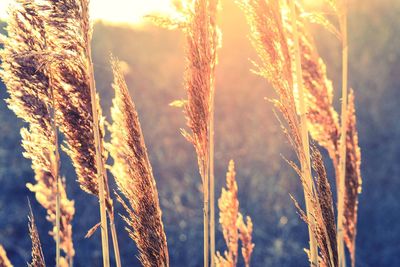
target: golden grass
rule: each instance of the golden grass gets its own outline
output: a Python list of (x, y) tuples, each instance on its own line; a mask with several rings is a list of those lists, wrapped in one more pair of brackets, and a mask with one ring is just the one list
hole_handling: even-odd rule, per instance
[[(32, 161), (32, 168), (35, 174), (36, 184), (27, 184), (28, 188), (35, 193), (37, 201), (47, 210), (47, 219), (54, 225), (51, 233), (54, 237), (58, 246), (56, 250), (57, 258), (57, 267), (60, 256), (60, 248), (65, 252), (68, 261), (72, 261), (75, 253), (72, 241), (72, 227), (71, 222), (75, 213), (74, 202), (68, 199), (64, 185), (58, 186), (59, 174), (59, 165), (57, 129), (54, 115), (55, 109), (51, 76), (52, 67), (43, 56), (49, 52), (46, 44), (47, 36), (44, 32), (44, 26), (40, 23), (37, 7), (33, 4), (20, 2), (12, 11), (7, 29), (9, 34), (9, 38), (4, 38), (4, 48), (1, 52), (2, 64), (2, 78), (7, 87), (10, 97), (7, 101), (10, 109), (14, 111), (16, 115), (28, 123), (28, 128), (21, 129), (22, 145), (25, 151), (24, 156)], [(59, 206), (57, 204), (59, 198)]]
[(215, 83), (215, 69), (217, 62), (217, 51), (220, 44), (219, 30), (216, 24), (216, 18), (219, 0), (194, 0), (186, 2), (181, 2), (177, 1), (176, 6), (178, 16), (175, 18), (168, 18), (157, 16), (150, 16), (151, 20), (156, 24), (162, 27), (169, 28), (181, 28), (185, 34), (186, 40), (186, 58), (185, 87), (187, 91), (187, 101), (183, 102), (179, 101), (174, 103), (184, 107), (185, 114), (187, 119), (187, 124), (192, 133), (182, 130), (182, 133), (188, 141), (192, 143), (195, 148), (198, 161), (198, 165), (203, 187), (203, 202), (204, 248), (204, 267), (208, 266), (211, 259), (211, 266), (214, 266), (214, 258), (209, 254), (214, 255), (215, 251), (215, 199), (214, 164), (214, 105)]
[[(299, 32), (297, 28), (297, 12), (294, 1), (290, 1), (290, 15), (293, 32), (294, 50), (292, 55), (296, 68), (293, 68), (294, 78), (297, 87), (299, 98), (300, 128), (303, 148), (303, 152), (305, 156), (304, 161), (300, 161), (302, 173), (305, 178), (305, 183), (310, 187), (312, 191), (314, 190), (313, 186), (314, 186), (312, 179), (311, 167), (309, 135), (307, 113), (307, 108), (305, 99), (301, 59), (301, 52), (299, 42)], [(318, 266), (318, 248), (316, 243), (315, 236), (309, 233), (310, 251), (310, 264), (313, 266)], [(315, 227), (314, 223), (313, 213), (316, 213), (315, 208), (311, 205), (312, 198), (306, 197), (306, 210), (308, 219), (308, 223), (311, 228)]]
[(328, 1), (339, 22), (340, 29), (338, 30), (326, 19), (322, 15), (319, 24), (323, 25), (327, 30), (334, 33), (338, 37), (342, 44), (342, 100), (341, 123), (339, 126), (337, 112), (333, 109), (332, 102), (332, 85), (330, 80), (326, 76), (325, 64), (319, 56), (313, 43), (311, 37), (306, 31), (302, 20), (297, 23), (303, 28), (303, 60), (304, 78), (305, 85), (308, 91), (307, 99), (311, 107), (308, 116), (312, 124), (310, 133), (318, 142), (322, 146), (327, 150), (333, 162), (335, 168), (338, 202), (338, 214), (343, 214), (343, 216), (338, 216), (338, 242), (341, 267), (345, 265), (345, 257), (342, 238), (344, 240), (350, 252), (352, 266), (355, 266), (355, 245), (357, 218), (358, 200), (358, 195), (361, 191), (361, 186), (362, 182), (360, 170), (360, 165), (361, 159), (356, 127), (356, 120), (354, 108), (354, 97), (353, 92), (347, 93), (347, 75), (348, 56), (347, 33), (347, 12), (346, 1)]
[(32, 256), (32, 260), (30, 264), (27, 265), (30, 267), (44, 267), (46, 266), (43, 253), (41, 244), (38, 231), (36, 225), (33, 213), (30, 204), (29, 205), (30, 213), (28, 217), (29, 221), (29, 231), (32, 243), (32, 250), (31, 254)]
[(0, 267), (13, 267), (13, 266), (9, 260), (7, 256), (6, 252), (2, 245), (0, 245)]
[(63, 60), (57, 62), (54, 77), (56, 103), (61, 132), (66, 136), (66, 152), (71, 158), (77, 173), (81, 188), (87, 192), (99, 197), (103, 254), (103, 266), (109, 266), (108, 238), (106, 210), (108, 211), (117, 267), (120, 266), (119, 251), (114, 221), (114, 212), (111, 198), (109, 192), (105, 167), (106, 156), (103, 139), (104, 133), (103, 121), (98, 97), (96, 91), (91, 53), (91, 28), (88, 11), (88, 1), (84, 0), (66, 1), (53, 1), (47, 0), (42, 6), (44, 18), (47, 23), (46, 31), (50, 33), (51, 38), (49, 44), (53, 51), (63, 54)]
[(351, 89), (348, 98), (347, 124), (346, 147), (346, 178), (345, 182), (344, 209), (344, 240), (349, 250), (353, 267), (355, 266), (355, 257), (357, 225), (358, 200), (358, 196), (361, 192), (362, 181), (360, 168), (361, 162), (361, 154), (358, 142), (358, 133), (356, 127), (356, 117), (354, 99), (354, 93)]
[[(107, 147), (114, 161), (111, 170), (121, 195), (116, 196), (128, 215), (123, 217), (128, 225), (127, 230), (139, 249), (139, 257), (143, 266), (169, 266), (169, 254), (157, 189), (135, 106), (129, 95), (127, 86), (117, 60), (112, 60), (115, 96), (112, 109), (111, 142), (104, 144), (104, 123), (95, 84), (91, 50), (91, 28), (88, 12), (88, 0), (59, 1), (55, 0), (36, 0), (29, 2), (17, 0), (17, 5), (11, 10), (7, 28), (8, 37), (0, 36), (0, 41), (5, 47), (0, 53), (2, 64), (1, 76), (10, 95), (7, 102), (11, 110), (29, 125), (21, 131), (24, 156), (31, 160), (36, 183), (27, 185), (47, 212), (47, 218), (53, 225), (52, 234), (56, 241), (56, 266), (73, 266), (72, 220), (75, 212), (73, 202), (67, 198), (65, 184), (59, 177), (60, 160), (58, 138), (58, 129), (66, 136), (65, 150), (75, 167), (81, 189), (99, 198), (101, 222), (89, 231), (90, 236), (101, 225), (103, 257), (103, 266), (110, 266), (107, 219), (108, 212), (117, 267), (121, 266), (113, 206), (106, 173)], [(288, 161), (300, 177), (304, 192), (306, 207), (305, 213), (294, 199), (302, 219), (308, 224), (310, 245), (309, 256), (311, 266), (346, 266), (344, 244), (348, 247), (353, 267), (355, 263), (355, 242), (357, 226), (358, 195), (361, 190), (360, 156), (353, 91), (347, 92), (348, 60), (346, 0), (328, 1), (338, 18), (340, 30), (336, 30), (330, 22), (322, 16), (307, 14), (291, 0), (289, 7), (280, 0), (236, 0), (245, 14), (251, 30), (250, 38), (259, 59), (254, 72), (265, 78), (274, 88), (279, 96), (271, 101), (283, 117), (282, 128), (295, 152), (300, 166)], [(215, 84), (215, 72), (220, 35), (216, 22), (218, 0), (194, 0), (177, 6), (177, 18), (152, 17), (156, 23), (165, 27), (182, 29), (186, 38), (186, 68), (184, 85), (187, 92), (187, 100), (173, 103), (183, 107), (190, 133), (182, 130), (183, 134), (195, 148), (203, 188), (204, 266), (237, 266), (239, 254), (239, 239), (245, 266), (249, 266), (254, 247), (252, 240), (253, 224), (248, 216), (245, 220), (239, 211), (238, 191), (233, 160), (229, 164), (225, 185), (218, 203), (223, 234), (228, 250), (222, 255), (215, 251), (214, 107)], [(325, 64), (319, 56), (312, 37), (305, 26), (306, 19), (319, 23), (340, 38), (342, 45), (342, 93), (341, 122), (332, 104), (333, 86), (327, 76)], [(310, 150), (309, 135), (327, 150), (335, 168), (338, 203), (338, 216), (336, 225), (332, 194), (321, 154), (315, 146)], [(29, 266), (45, 266), (43, 253), (33, 215), (31, 209), (29, 228), (32, 244), (32, 262)], [(0, 245), (0, 266), (11, 266)]]
[(156, 185), (144, 140), (138, 116), (135, 106), (129, 95), (128, 89), (120, 67), (119, 62), (113, 59), (112, 64), (113, 74), (114, 78), (113, 87), (115, 91), (115, 96), (111, 113), (113, 122), (110, 127), (111, 137), (111, 143), (106, 146), (115, 162), (110, 169), (116, 181), (119, 190), (126, 201), (119, 195), (118, 199), (122, 204), (128, 215), (123, 217), (129, 227), (126, 228), (130, 236), (135, 242), (139, 250), (140, 254), (139, 258), (143, 266), (149, 267), (152, 266), (169, 267), (169, 259), (167, 243), (161, 216), (162, 215)]
[[(316, 182), (316, 186), (315, 190), (309, 187), (305, 180), (307, 178), (301, 177), (302, 183), (305, 190), (306, 197), (308, 197), (313, 208), (312, 218), (314, 218), (314, 222), (310, 223), (309, 218), (306, 213), (302, 210), (297, 202), (293, 199), (301, 217), (311, 228), (315, 235), (320, 251), (321, 257), (317, 262), (322, 266), (327, 266), (334, 267), (338, 266), (338, 256), (336, 238), (336, 229), (332, 195), (325, 168), (323, 162), (322, 156), (317, 148), (313, 147), (311, 155), (312, 157), (312, 165), (313, 169), (316, 174), (315, 180)], [(300, 176), (303, 174), (292, 162), (291, 164)]]
[(241, 247), (242, 256), (244, 260), (245, 264), (246, 267), (250, 267), (251, 256), (253, 252), (255, 245), (252, 241), (253, 225), (251, 218), (248, 216), (246, 217), (246, 221), (245, 223), (243, 217), (239, 212), (238, 223), (237, 221), (239, 232), (239, 236), (242, 243), (242, 249)]
[(346, 261), (343, 242), (345, 231), (344, 225), (345, 207), (345, 203), (346, 167), (346, 155), (347, 123), (348, 117), (347, 110), (348, 102), (347, 104), (348, 88), (348, 44), (347, 21), (347, 0), (338, 0), (339, 4), (338, 11), (337, 10), (339, 21), (342, 45), (342, 86), (341, 123), (339, 156), (340, 170), (339, 174), (338, 195), (338, 240), (339, 262), (339, 267), (346, 267)]
[(222, 264), (224, 261), (232, 266), (236, 266), (238, 257), (238, 249), (239, 233), (237, 224), (239, 213), (238, 187), (235, 176), (236, 176), (234, 165), (234, 162), (232, 160), (229, 162), (228, 171), (226, 174), (226, 188), (222, 189), (221, 195), (218, 201), (219, 213), (220, 215), (219, 222), (222, 228), (225, 241), (228, 248), (228, 251), (224, 253), (224, 258), (219, 254), (216, 255), (217, 261), (216, 259), (217, 265), (215, 266), (225, 266), (228, 264)]
[[(295, 38), (295, 54), (291, 54), (287, 43), (287, 39), (281, 15), (281, 9), (279, 1), (245, 0), (247, 1), (237, 1), (239, 5), (245, 13), (250, 28), (251, 34), (250, 38), (259, 58), (260, 63), (255, 63), (256, 68), (255, 72), (268, 80), (277, 92), (279, 99), (273, 100), (274, 105), (281, 113), (287, 124), (283, 129), (296, 153), (301, 166), (301, 176), (303, 183), (309, 229), (310, 253), (310, 258), (311, 266), (318, 266), (318, 249), (314, 231), (311, 229), (315, 228), (312, 216), (315, 212), (311, 203), (314, 194), (310, 195), (307, 194), (307, 188), (314, 193), (314, 183), (312, 179), (307, 126), (305, 102), (301, 102), (300, 107), (301, 120), (297, 117), (297, 113), (294, 95), (294, 84), (296, 84), (300, 93), (300, 101), (304, 100), (302, 93), (302, 70), (299, 57), (299, 51), (297, 27), (293, 27)], [(293, 5), (291, 11), (292, 25), (296, 25), (296, 15)], [(292, 57), (295, 64), (296, 82), (293, 82), (292, 73)]]
[(252, 242), (252, 235), (253, 225), (250, 217), (247, 217), (245, 223), (242, 215), (239, 211), (238, 188), (236, 180), (236, 175), (234, 161), (230, 160), (228, 168), (228, 172), (226, 174), (226, 188), (222, 189), (221, 195), (218, 201), (218, 205), (220, 212), (220, 216), (219, 221), (223, 231), (223, 235), (228, 249), (222, 256), (218, 251), (215, 256), (215, 263), (217, 267), (233, 267), (237, 265), (238, 258), (239, 238), (242, 243), (242, 249), (241, 247), (242, 254), (246, 267), (250, 266), (251, 255), (255, 246)]

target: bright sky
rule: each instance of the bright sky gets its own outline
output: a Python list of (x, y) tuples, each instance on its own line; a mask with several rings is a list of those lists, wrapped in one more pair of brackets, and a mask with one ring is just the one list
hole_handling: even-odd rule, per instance
[[(105, 0), (91, 0), (91, 15), (92, 19), (101, 19), (106, 20), (110, 22), (117, 23), (121, 22), (124, 23), (133, 23), (138, 24), (143, 16), (153, 12), (167, 12), (171, 11), (171, 0), (111, 0), (113, 1)], [(4, 18), (6, 16), (7, 6), (14, 1), (12, 0), (0, 0), (0, 18)]]

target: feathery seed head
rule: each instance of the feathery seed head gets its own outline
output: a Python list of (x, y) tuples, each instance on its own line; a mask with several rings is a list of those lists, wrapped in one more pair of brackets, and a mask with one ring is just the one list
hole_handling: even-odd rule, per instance
[(224, 254), (228, 256), (226, 259), (233, 262), (236, 266), (238, 255), (238, 244), (239, 236), (238, 229), (236, 224), (239, 213), (238, 188), (235, 175), (234, 163), (232, 159), (229, 163), (228, 171), (226, 174), (226, 178), (227, 188), (222, 188), (221, 196), (218, 201), (218, 206), (220, 210), (220, 216), (219, 221), (222, 227), (223, 231), (223, 235), (228, 248), (228, 252)]
[(239, 238), (242, 242), (242, 255), (246, 263), (246, 267), (250, 266), (250, 260), (254, 245), (252, 242), (252, 223), (250, 217), (247, 217), (247, 225), (243, 221), (243, 216), (239, 211), (238, 188), (236, 177), (234, 161), (230, 160), (228, 168), (228, 171), (226, 175), (226, 188), (222, 189), (221, 195), (218, 201), (218, 206), (220, 210), (220, 216), (219, 221), (223, 230), (223, 234), (228, 250), (222, 256), (218, 251), (214, 258), (217, 267), (232, 267), (236, 266), (238, 259), (238, 248)]
[(243, 217), (240, 213), (237, 222), (237, 226), (239, 230), (240, 235), (240, 239), (242, 243), (242, 250), (241, 248), (243, 259), (244, 257), (245, 265), (247, 267), (251, 266), (250, 265), (251, 256), (253, 252), (255, 245), (252, 241), (253, 224), (251, 219), (248, 215), (246, 218), (246, 223), (244, 222)]
[[(55, 224), (56, 202), (58, 171), (58, 160), (55, 156), (56, 150), (56, 134), (54, 126), (53, 86), (51, 77), (52, 67), (49, 63), (51, 54), (47, 45), (48, 35), (45, 31), (45, 27), (40, 12), (38, 2), (34, 1), (17, 1), (16, 5), (11, 8), (7, 27), (8, 37), (4, 37), (4, 47), (0, 53), (2, 61), (2, 70), (1, 75), (10, 96), (7, 102), (10, 109), (14, 111), (16, 115), (28, 123), (28, 128), (21, 129), (22, 145), (25, 151), (24, 156), (32, 161), (32, 168), (35, 174), (36, 185), (28, 184), (28, 188), (35, 193), (38, 201), (47, 211), (49, 221), (53, 224), (54, 228), (51, 234), (55, 236), (56, 231)], [(61, 247), (71, 259), (75, 254), (72, 243), (72, 228), (71, 223), (74, 213), (74, 203), (67, 198), (64, 186), (60, 186), (61, 200), (61, 214), (62, 228), (60, 232), (61, 238)]]
[[(97, 173), (101, 173), (96, 166), (96, 153), (93, 126), (93, 121), (90, 82), (91, 56), (86, 46), (91, 40), (92, 29), (90, 25), (87, 0), (42, 0), (40, 6), (43, 19), (46, 25), (45, 29), (49, 36), (47, 44), (51, 50), (63, 55), (55, 62), (54, 73), (52, 78), (56, 108), (56, 115), (60, 130), (66, 136), (66, 144), (63, 148), (71, 158), (76, 171), (81, 188), (88, 193), (98, 196), (98, 178)], [(104, 166), (107, 157), (103, 142), (104, 130), (103, 119), (99, 120), (100, 132), (101, 152)], [(106, 187), (106, 203), (110, 216), (113, 216), (112, 201)], [(96, 101), (99, 116), (101, 119), (101, 110), (98, 96)]]
[(345, 205), (344, 214), (344, 240), (350, 252), (352, 262), (354, 267), (355, 259), (355, 244), (357, 229), (358, 200), (358, 196), (361, 192), (362, 180), (360, 168), (361, 162), (361, 155), (360, 148), (358, 144), (358, 133), (356, 127), (356, 119), (354, 97), (354, 93), (351, 89), (348, 98), (348, 117), (347, 126), (346, 149), (346, 177), (345, 183), (346, 187), (344, 205)]
[(115, 96), (111, 113), (113, 122), (110, 127), (111, 135), (111, 143), (106, 146), (115, 162), (110, 169), (116, 181), (119, 190), (127, 201), (123, 200), (122, 196), (117, 195), (117, 199), (121, 202), (128, 215), (123, 217), (128, 225), (127, 230), (131, 238), (135, 241), (140, 253), (139, 257), (143, 265), (147, 267), (154, 266), (166, 267), (169, 266), (169, 260), (167, 243), (162, 220), (162, 213), (160, 207), (156, 185), (144, 140), (137, 112), (134, 104), (130, 97), (126, 83), (117, 60), (113, 59), (112, 64), (114, 78), (113, 87), (115, 91)]
[(32, 262), (27, 266), (32, 267), (44, 267), (46, 266), (44, 258), (41, 244), (38, 231), (36, 226), (34, 216), (30, 205), (29, 203), (30, 211), (30, 215), (28, 216), (29, 222), (29, 231), (32, 243), (32, 253), (31, 251), (32, 257)]

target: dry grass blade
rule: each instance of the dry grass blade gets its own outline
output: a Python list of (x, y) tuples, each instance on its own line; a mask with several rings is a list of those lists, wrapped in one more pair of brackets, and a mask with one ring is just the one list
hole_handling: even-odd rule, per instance
[(222, 255), (218, 252), (214, 257), (216, 267), (235, 267), (238, 261), (238, 253), (239, 239), (242, 241), (242, 255), (244, 259), (246, 267), (250, 267), (250, 261), (254, 246), (252, 242), (252, 234), (253, 226), (250, 217), (246, 218), (247, 223), (244, 223), (242, 214), (239, 211), (238, 188), (236, 180), (236, 174), (233, 160), (231, 160), (228, 167), (228, 171), (226, 175), (226, 188), (223, 188), (218, 202), (218, 206), (220, 210), (220, 217), (219, 221), (223, 230), (223, 234), (228, 250)]
[(28, 3), (24, 1), (19, 1), (10, 12), (7, 29), (10, 36), (4, 38), (4, 48), (1, 52), (2, 64), (2, 77), (10, 96), (7, 102), (9, 106), (18, 116), (28, 123), (28, 128), (21, 129), (22, 145), (25, 149), (24, 156), (32, 161), (32, 165), (35, 175), (36, 184), (27, 184), (28, 188), (35, 193), (37, 201), (47, 210), (47, 219), (54, 225), (51, 233), (55, 238), (59, 233), (61, 241), (61, 247), (69, 259), (73, 258), (75, 253), (72, 241), (72, 227), (71, 223), (74, 215), (74, 202), (68, 199), (64, 186), (60, 186), (60, 215), (61, 219), (60, 232), (56, 226), (56, 208), (58, 169), (59, 163), (57, 141), (57, 133), (55, 128), (53, 99), (52, 92), (53, 88), (50, 79), (51, 66), (47, 44), (47, 36), (45, 32), (43, 23), (40, 18), (35, 2)]
[(157, 189), (139, 121), (138, 115), (135, 107), (129, 95), (127, 86), (118, 62), (116, 60), (112, 60), (114, 79), (113, 87), (115, 91), (115, 96), (111, 113), (113, 122), (110, 128), (111, 134), (111, 143), (107, 145), (114, 162), (111, 171), (116, 181), (119, 190), (127, 200), (127, 202), (120, 197), (117, 198), (123, 205), (129, 216), (123, 217), (129, 226), (127, 229), (131, 238), (135, 241), (140, 253), (140, 258), (142, 265), (147, 267), (154, 266), (166, 267), (169, 266), (169, 258), (166, 238), (162, 221), (162, 213), (160, 207)]
[(13, 266), (9, 260), (7, 256), (6, 252), (2, 245), (0, 245), (0, 267), (13, 267)]
[(34, 216), (31, 207), (29, 203), (30, 213), (29, 217), (28, 215), (29, 223), (29, 231), (32, 242), (32, 253), (31, 251), (32, 256), (32, 260), (30, 264), (27, 265), (30, 267), (44, 267), (46, 266), (44, 258), (41, 244), (38, 231), (36, 226)]
[(356, 120), (354, 98), (354, 92), (351, 90), (348, 97), (348, 111), (346, 146), (347, 146), (346, 153), (346, 182), (345, 180), (346, 187), (344, 205), (345, 205), (344, 212), (344, 240), (350, 252), (352, 262), (352, 266), (355, 266), (355, 244), (357, 228), (358, 195), (361, 191), (362, 180), (360, 168), (361, 162), (361, 155), (360, 148), (358, 144), (358, 135), (356, 127)]

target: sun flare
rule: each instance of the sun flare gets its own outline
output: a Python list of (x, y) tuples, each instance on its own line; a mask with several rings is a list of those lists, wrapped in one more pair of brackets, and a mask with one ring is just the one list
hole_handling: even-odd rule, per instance
[[(169, 13), (174, 10), (171, 1), (172, 0), (148, 0), (144, 1), (140, 0), (115, 0), (111, 2), (103, 0), (90, 0), (91, 7), (91, 18), (98, 21), (99, 19), (113, 23), (128, 23), (137, 25), (143, 23), (143, 16), (153, 13)], [(0, 18), (4, 18), (7, 17), (7, 12), (8, 6), (14, 2), (13, 0), (0, 0)]]

